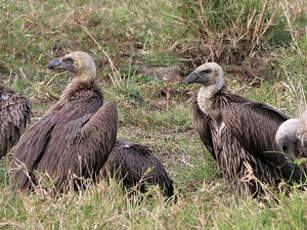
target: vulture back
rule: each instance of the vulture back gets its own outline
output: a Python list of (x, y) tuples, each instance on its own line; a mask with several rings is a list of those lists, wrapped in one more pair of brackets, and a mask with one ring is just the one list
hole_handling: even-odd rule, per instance
[(146, 192), (146, 183), (148, 184), (159, 185), (160, 189), (162, 190), (164, 195), (169, 197), (174, 194), (173, 181), (168, 177), (167, 173), (162, 165), (159, 160), (155, 157), (150, 149), (142, 145), (135, 143), (117, 140), (111, 153), (105, 165), (100, 172), (100, 178), (107, 179), (109, 175), (110, 177), (116, 176), (117, 179), (123, 179), (124, 186), (128, 187), (137, 186), (141, 192)]

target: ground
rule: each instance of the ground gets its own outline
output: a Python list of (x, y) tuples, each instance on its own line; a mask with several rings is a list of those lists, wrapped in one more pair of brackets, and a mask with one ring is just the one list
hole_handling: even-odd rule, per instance
[[(184, 77), (198, 65), (208, 60), (219, 62), (225, 71), (226, 83), (233, 92), (257, 101), (269, 104), (294, 117), (299, 115), (306, 104), (305, 93), (307, 89), (306, 76), (307, 64), (306, 7), (303, 1), (245, 1), (241, 0), (223, 1), (168, 0), (120, 1), (105, 0), (101, 1), (88, 0), (68, 1), (15, 1), (1, 0), (0, 5), (0, 73), (7, 85), (28, 97), (33, 106), (33, 123), (59, 98), (69, 80), (69, 74), (49, 72), (46, 67), (49, 61), (71, 51), (80, 50), (87, 52), (92, 56), (98, 68), (97, 77), (105, 96), (105, 101), (115, 101), (119, 108), (118, 138), (141, 143), (149, 147), (162, 162), (176, 186), (177, 203), (166, 202), (155, 186), (148, 193), (130, 197), (115, 180), (108, 184), (103, 182), (78, 193), (67, 193), (57, 200), (45, 194), (12, 193), (9, 189), (7, 169), (12, 153), (0, 160), (0, 228), (7, 229), (292, 229), (307, 229), (307, 193), (294, 187), (290, 194), (280, 193), (272, 190), (266, 203), (249, 198), (243, 201), (223, 180), (214, 160), (206, 150), (192, 127), (191, 115), (188, 100), (190, 92), (199, 86), (186, 86)], [(177, 69), (173, 77), (164, 78), (160, 76), (171, 69)]]

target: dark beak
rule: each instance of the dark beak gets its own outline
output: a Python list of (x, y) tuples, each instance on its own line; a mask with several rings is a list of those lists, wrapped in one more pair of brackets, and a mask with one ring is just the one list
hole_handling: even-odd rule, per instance
[(74, 72), (75, 70), (75, 68), (73, 64), (73, 61), (69, 59), (58, 58), (56, 59), (55, 59), (49, 62), (48, 67), (48, 69), (52, 70), (56, 69), (60, 69), (72, 71)]
[(188, 85), (194, 83), (198, 82), (196, 81), (199, 80), (199, 74), (198, 76), (197, 72), (193, 71), (195, 72), (190, 73), (187, 77), (186, 84)]
[(59, 58), (57, 59), (55, 59), (49, 62), (48, 67), (48, 69), (52, 70), (55, 69), (60, 68), (63, 62), (63, 59)]

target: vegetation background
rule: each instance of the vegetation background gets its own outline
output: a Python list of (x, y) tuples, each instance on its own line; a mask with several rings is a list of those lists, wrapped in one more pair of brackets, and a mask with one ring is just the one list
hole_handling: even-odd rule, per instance
[(61, 0), (26, 0), (22, 1), (0, 0), (0, 72), (6, 84), (29, 98), (33, 106), (34, 122), (59, 98), (68, 81), (66, 73), (52, 73), (47, 70), (47, 62), (71, 51), (80, 50), (87, 52), (93, 57), (98, 68), (98, 80), (104, 90), (106, 101), (116, 101), (119, 108), (119, 121), (118, 138), (139, 142), (150, 147), (163, 164), (176, 185), (177, 203), (166, 202), (155, 186), (150, 188), (148, 193), (130, 197), (114, 180), (108, 185), (104, 182), (78, 193), (69, 193), (56, 200), (45, 194), (14, 194), (9, 190), (7, 170), (11, 154), (0, 161), (0, 229), (289, 229), (307, 229), (307, 193), (294, 188), (290, 194), (270, 192), (267, 204), (249, 198), (243, 201), (222, 179), (214, 161), (193, 130), (188, 102), (188, 92), (198, 87), (186, 87), (183, 77), (201, 63), (208, 61), (218, 61), (225, 70), (227, 84), (234, 92), (255, 100), (273, 105), (291, 116), (298, 116), (306, 104), (305, 93), (307, 89), (306, 76), (307, 65), (306, 4), (304, 0), (94, 0), (65, 1)]

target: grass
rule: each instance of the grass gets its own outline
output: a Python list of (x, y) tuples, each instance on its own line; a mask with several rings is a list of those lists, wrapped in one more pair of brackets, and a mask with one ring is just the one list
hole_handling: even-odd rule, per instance
[(116, 101), (119, 109), (119, 121), (118, 138), (138, 142), (150, 147), (163, 164), (176, 185), (177, 203), (166, 202), (156, 187), (151, 187), (148, 193), (130, 197), (115, 180), (107, 184), (103, 182), (78, 193), (68, 193), (57, 199), (40, 194), (10, 193), (7, 170), (11, 154), (0, 160), (0, 229), (285, 229), (307, 229), (307, 192), (294, 188), (290, 194), (272, 192), (267, 203), (262, 203), (250, 198), (243, 200), (233, 191), (221, 177), (214, 160), (206, 150), (192, 127), (190, 111), (187, 101), (188, 93), (193, 87), (186, 88), (184, 80), (177, 82), (165, 81), (136, 72), (137, 65), (152, 66), (180, 66), (185, 74), (202, 62), (209, 60), (219, 61), (225, 69), (227, 85), (235, 92), (251, 99), (270, 104), (293, 116), (298, 116), (307, 103), (304, 94), (307, 90), (306, 75), (307, 69), (306, 56), (307, 50), (306, 19), (303, 1), (288, 2), (284, 0), (250, 1), (237, 0), (225, 1), (204, 0), (200, 1), (147, 0), (141, 1), (80, 0), (74, 1), (13, 1), (1, 0), (0, 5), (0, 72), (6, 83), (16, 91), (25, 94), (33, 104), (34, 120), (40, 117), (59, 98), (67, 83), (67, 73), (55, 74), (47, 71), (47, 64), (51, 59), (75, 50), (84, 50), (92, 56), (97, 66), (98, 80), (104, 91), (106, 101)]

